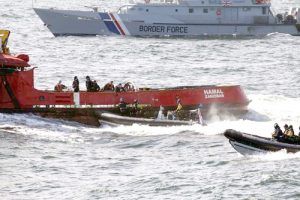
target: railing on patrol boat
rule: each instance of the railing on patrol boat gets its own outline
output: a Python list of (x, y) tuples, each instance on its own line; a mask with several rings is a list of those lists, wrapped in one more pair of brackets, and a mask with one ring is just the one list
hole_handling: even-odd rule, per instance
[(124, 3), (122, 1), (122, 4), (127, 4), (133, 5), (138, 4), (150, 4), (148, 3), (155, 4), (178, 4), (183, 1), (187, 1), (185, 0), (125, 0)]
[(124, 5), (119, 8), (117, 13), (119, 14), (123, 14), (128, 13), (129, 10), (135, 10), (134, 5), (139, 4), (158, 4), (156, 5), (163, 4), (180, 4), (181, 1), (185, 1), (183, 0), (141, 0), (137, 1), (133, 0), (130, 0), (126, 2), (129, 4), (125, 5)]

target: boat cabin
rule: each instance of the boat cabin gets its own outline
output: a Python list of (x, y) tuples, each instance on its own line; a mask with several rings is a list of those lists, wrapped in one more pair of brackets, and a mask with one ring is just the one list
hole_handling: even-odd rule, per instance
[(296, 23), (299, 18), (298, 13), (299, 8), (294, 8), (293, 13), (285, 16), (277, 16), (277, 13), (272, 8), (269, 0), (194, 0), (162, 0), (158, 1), (152, 0), (146, 0), (142, 3), (131, 4), (122, 6), (118, 11), (118, 15), (122, 15), (122, 19), (126, 19), (129, 21), (134, 21), (138, 22), (142, 21), (146, 23), (165, 23), (188, 24), (265, 24), (288, 23)]

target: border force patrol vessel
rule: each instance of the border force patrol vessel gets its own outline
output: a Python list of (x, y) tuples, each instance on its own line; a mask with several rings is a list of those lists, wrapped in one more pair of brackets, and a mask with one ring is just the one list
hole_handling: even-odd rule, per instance
[(152, 0), (144, 0), (146, 2), (130, 4), (122, 6), (115, 12), (98, 12), (97, 7), (90, 11), (61, 10), (51, 9), (34, 8), (35, 11), (49, 29), (55, 36), (68, 35), (123, 35), (142, 36), (146, 37), (151, 36), (221, 36), (225, 35), (257, 36), (261, 36), (276, 32), (294, 35), (300, 35), (300, 8), (292, 8), (290, 12), (282, 13), (278, 13), (273, 9), (269, 0), (159, 0), (159, 2)]

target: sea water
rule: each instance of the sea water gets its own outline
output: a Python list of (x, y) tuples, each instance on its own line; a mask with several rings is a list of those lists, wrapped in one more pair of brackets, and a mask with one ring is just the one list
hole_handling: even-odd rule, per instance
[[(284, 34), (271, 34), (261, 38), (226, 39), (218, 38), (206, 39), (110, 37), (103, 36), (91, 37), (53, 37), (31, 8), (41, 6), (68, 9), (88, 9), (83, 6), (100, 6), (101, 9), (112, 10), (121, 5), (120, 1), (73, 0), (31, 1), (1, 1), (0, 14), (0, 27), (12, 31), (9, 43), (12, 53), (25, 53), (29, 55), (31, 64), (35, 68), (35, 88), (51, 90), (60, 79), (70, 88), (74, 75), (79, 77), (81, 90), (85, 88), (84, 79), (88, 75), (102, 86), (111, 79), (116, 83), (132, 82), (139, 87), (166, 87), (187, 85), (240, 84), (251, 101), (248, 113), (240, 119), (229, 115), (226, 119), (212, 118), (205, 127), (199, 125), (175, 127), (124, 126), (95, 128), (72, 122), (42, 118), (26, 114), (0, 114), (0, 199), (300, 199), (299, 167), (300, 154), (288, 154), (284, 151), (257, 156), (243, 157), (234, 150), (222, 134), (224, 130), (230, 128), (270, 138), (274, 122), (281, 124), (292, 124), (297, 133), (300, 122), (300, 38)], [(283, 10), (287, 5), (276, 1), (276, 6)]]

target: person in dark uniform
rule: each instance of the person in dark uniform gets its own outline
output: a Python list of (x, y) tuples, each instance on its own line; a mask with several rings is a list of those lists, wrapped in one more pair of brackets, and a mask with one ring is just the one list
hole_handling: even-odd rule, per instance
[(96, 92), (99, 91), (100, 91), (100, 89), (99, 85), (98, 85), (96, 80), (93, 80), (92, 83), (92, 91)]
[(74, 92), (79, 92), (79, 81), (77, 77), (78, 76), (75, 76), (73, 81), (72, 86), (74, 90)]
[(87, 92), (91, 92), (92, 90), (92, 82), (89, 76), (86, 76), (86, 84)]
[(132, 108), (130, 114), (131, 116), (135, 116), (135, 117), (139, 115), (140, 113), (140, 109), (139, 104), (137, 100), (138, 99), (134, 99), (134, 101), (132, 105)]
[(274, 124), (274, 129), (275, 129), (272, 135), (272, 137), (278, 140), (278, 141), (282, 141), (284, 136), (284, 135), (281, 129), (277, 123)]
[(119, 107), (121, 114), (123, 114), (127, 112), (127, 104), (122, 97), (121, 99), (120, 97)]
[(118, 92), (123, 92), (124, 90), (124, 89), (121, 83), (120, 83), (115, 87), (115, 91)]

